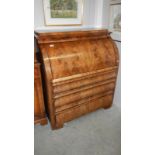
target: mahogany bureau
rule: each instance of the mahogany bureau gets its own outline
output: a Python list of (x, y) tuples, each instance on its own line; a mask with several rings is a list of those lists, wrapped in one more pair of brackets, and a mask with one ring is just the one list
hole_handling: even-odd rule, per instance
[(100, 108), (109, 108), (112, 104), (114, 93), (119, 61), (118, 50), (113, 40), (111, 39), (110, 34), (107, 30), (101, 29), (103, 30), (91, 30), (75, 31), (65, 32), (35, 33), (35, 36), (39, 45), (42, 62), (44, 66), (44, 75), (46, 91), (47, 105), (48, 113), (51, 124), (52, 129), (57, 129), (63, 127), (64, 122), (67, 122), (87, 113), (94, 111)]
[(34, 53), (34, 124), (36, 124), (41, 123), (39, 124), (43, 125), (47, 124), (47, 120), (45, 112), (44, 101), (43, 95), (42, 84), (40, 69), (40, 62), (39, 64), (36, 58), (36, 53)]

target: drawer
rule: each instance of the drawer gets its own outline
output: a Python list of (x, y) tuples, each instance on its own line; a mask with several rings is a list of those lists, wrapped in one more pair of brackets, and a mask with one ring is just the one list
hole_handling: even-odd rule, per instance
[(101, 94), (103, 94), (109, 91), (110, 91), (114, 90), (115, 86), (115, 82), (111, 82), (113, 83), (103, 84), (101, 82), (101, 84), (95, 87), (89, 88), (85, 90), (81, 90), (81, 91), (74, 93), (64, 96), (57, 98), (55, 98), (55, 107), (59, 107), (67, 104), (71, 104), (72, 103), (83, 99), (86, 98), (99, 94), (103, 93)]
[(80, 78), (73, 81), (64, 83), (65, 84), (55, 85), (53, 88), (54, 93), (60, 93), (74, 89), (75, 89), (89, 85), (95, 84), (96, 83), (105, 81), (109, 79), (115, 79), (116, 77), (116, 71), (111, 71), (111, 72), (96, 74), (92, 76), (90, 76), (86, 78), (82, 79)]
[(105, 96), (101, 98), (100, 98), (93, 102), (90, 102), (89, 105), (89, 111), (91, 112), (96, 110), (102, 107), (105, 108), (109, 108), (112, 104), (113, 98), (113, 94), (110, 94)]
[[(93, 101), (101, 99), (107, 96), (112, 96), (114, 93), (114, 91), (109, 91), (105, 93), (101, 93), (96, 95), (90, 96), (92, 97), (85, 98), (79, 101), (68, 104), (58, 107), (56, 107), (55, 111), (56, 113), (60, 113), (65, 110), (73, 108), (79, 106), (83, 104), (85, 104), (89, 102), (92, 102), (93, 104)], [(94, 107), (93, 105), (89, 108)]]
[(84, 104), (78, 107), (72, 108), (61, 113), (57, 115), (56, 116), (56, 120), (58, 124), (60, 123), (61, 125), (61, 122), (66, 122), (78, 117), (80, 117), (80, 116), (85, 114), (89, 112), (89, 108), (88, 104)]
[(88, 102), (84, 104), (82, 104), (78, 106), (65, 110), (57, 114), (56, 115), (56, 119), (57, 123), (60, 123), (61, 125), (61, 122), (67, 122), (73, 119), (80, 117), (80, 116), (96, 110), (100, 108), (107, 108), (111, 106), (112, 105), (113, 95), (112, 93), (112, 95), (108, 95), (104, 97)]

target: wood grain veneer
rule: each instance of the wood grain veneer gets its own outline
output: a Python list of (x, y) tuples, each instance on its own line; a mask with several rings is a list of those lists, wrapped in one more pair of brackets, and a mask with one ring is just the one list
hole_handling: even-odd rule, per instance
[(42, 82), (40, 70), (40, 62), (39, 64), (36, 57), (36, 53), (33, 54), (35, 54), (34, 57), (34, 124), (39, 124), (43, 125), (47, 124), (47, 120), (45, 112), (44, 102), (43, 93), (42, 86)]
[(41, 58), (43, 65), (44, 76), (46, 92), (48, 114), (50, 119), (52, 129), (62, 128), (65, 121), (66, 122), (85, 114), (91, 112), (100, 108), (109, 108), (112, 104), (116, 81), (118, 69), (119, 59), (118, 52), (117, 48), (108, 31), (103, 29), (104, 30), (90, 30), (86, 31), (64, 32), (42, 33), (36, 33), (35, 36), (37, 40), (40, 50)]

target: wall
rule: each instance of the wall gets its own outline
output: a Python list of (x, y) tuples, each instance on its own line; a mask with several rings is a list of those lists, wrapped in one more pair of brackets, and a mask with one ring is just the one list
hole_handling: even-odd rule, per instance
[(115, 105), (117, 105), (118, 108), (121, 108), (121, 42), (115, 42), (117, 46), (119, 51), (120, 61), (118, 73), (116, 86), (114, 98), (114, 101), (113, 101)]
[[(114, 33), (113, 34), (112, 32), (111, 37), (114, 39), (119, 51), (120, 61), (118, 74), (116, 87), (114, 99), (114, 104), (118, 106), (120, 109), (121, 105), (121, 33), (117, 32)], [(109, 13), (108, 17), (110, 17), (110, 0), (108, 0), (109, 2), (108, 6), (106, 8), (108, 13)], [(114, 4), (114, 2), (121, 3), (121, 0), (113, 0), (111, 2), (113, 1)], [(103, 11), (105, 7), (104, 5), (103, 9)], [(109, 22), (108, 20), (107, 22)]]

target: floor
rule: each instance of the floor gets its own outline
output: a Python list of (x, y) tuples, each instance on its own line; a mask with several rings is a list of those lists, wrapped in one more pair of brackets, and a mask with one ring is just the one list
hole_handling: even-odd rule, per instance
[(101, 109), (95, 112), (91, 113), (72, 121), (65, 124), (64, 128), (57, 130), (52, 131), (49, 124), (45, 126), (42, 126), (36, 125), (34, 129), (34, 155), (121, 155), (121, 119), (120, 108), (119, 108), (115, 105), (114, 105), (109, 109), (107, 110)]

